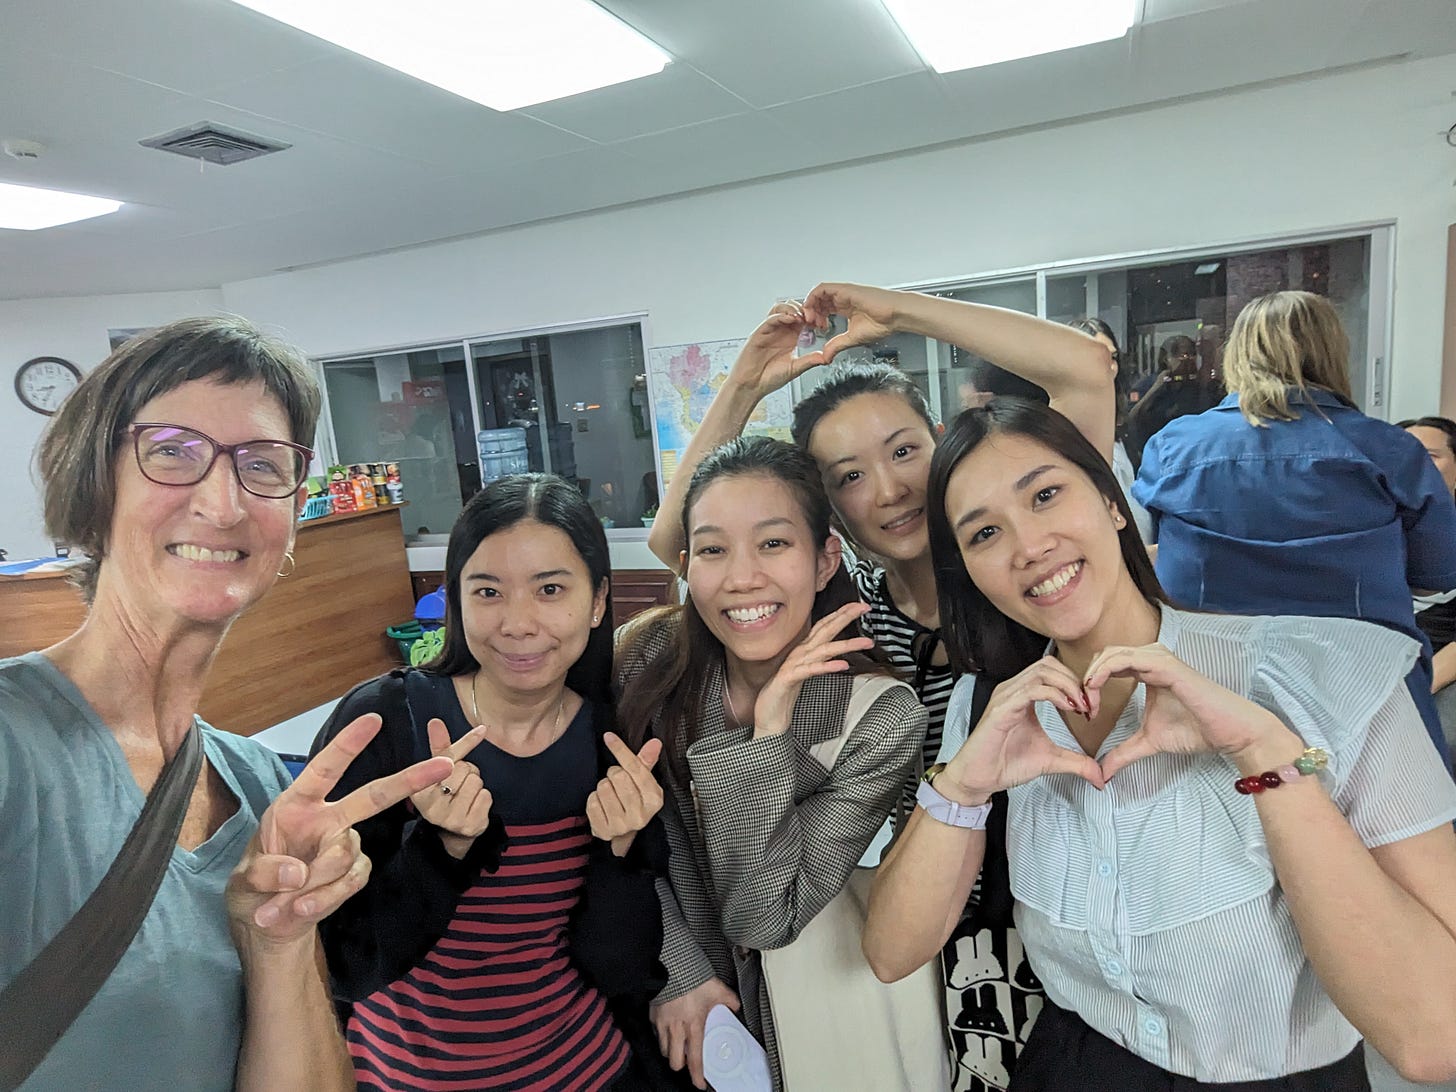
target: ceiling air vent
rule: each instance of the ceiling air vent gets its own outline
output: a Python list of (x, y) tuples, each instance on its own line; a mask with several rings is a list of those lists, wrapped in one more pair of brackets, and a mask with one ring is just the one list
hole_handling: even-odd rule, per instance
[(291, 144), (228, 128), (209, 122), (201, 122), (157, 136), (139, 141), (140, 145), (222, 165), (228, 165), (290, 148)]

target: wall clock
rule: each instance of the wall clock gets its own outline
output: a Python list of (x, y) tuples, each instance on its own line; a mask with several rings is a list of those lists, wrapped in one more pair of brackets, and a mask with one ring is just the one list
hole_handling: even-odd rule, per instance
[(27, 361), (19, 367), (15, 379), (15, 390), (21, 402), (31, 410), (46, 415), (53, 415), (67, 395), (78, 385), (82, 377), (80, 369), (70, 362), (59, 357), (41, 356)]

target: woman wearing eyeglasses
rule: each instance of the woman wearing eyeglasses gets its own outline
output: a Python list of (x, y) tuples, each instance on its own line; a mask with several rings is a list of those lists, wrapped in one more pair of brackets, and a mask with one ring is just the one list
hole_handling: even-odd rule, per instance
[(115, 968), (48, 1050), (37, 1012), (68, 984), (76, 967), (28, 992), (38, 1002), (6, 1024), (0, 1074), (21, 1051), (41, 1055), (24, 1088), (185, 1088), (191, 1090), (352, 1089), (354, 1079), (317, 961), (316, 923), (362, 886), (370, 870), (351, 826), (451, 773), (451, 761), (434, 757), (330, 804), (325, 795), (378, 728), (377, 718), (359, 718), (291, 784), (280, 760), (263, 746), (205, 725), (195, 714), (210, 662), (230, 624), (271, 587), (292, 545), (320, 393), (302, 357), (238, 319), (205, 318), (177, 322), (128, 343), (92, 372), (63, 405), (42, 440), (38, 458), (48, 534), (89, 555), (78, 576), (90, 610), (79, 631), (55, 646), (0, 663), (0, 991), (7, 990), (73, 916), (110, 868), (148, 798), (178, 754), (203, 754), (178, 835), (154, 898), (129, 891), (128, 902), (146, 914)]

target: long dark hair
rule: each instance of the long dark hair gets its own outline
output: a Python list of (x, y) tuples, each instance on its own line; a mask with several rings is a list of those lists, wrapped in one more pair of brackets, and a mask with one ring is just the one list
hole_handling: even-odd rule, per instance
[(1006, 616), (977, 588), (967, 572), (946, 511), (945, 496), (950, 477), (961, 461), (990, 437), (997, 435), (1021, 436), (1045, 446), (1085, 473), (1099, 493), (1114, 502), (1126, 525), (1118, 532), (1123, 561), (1139, 591), (1150, 604), (1168, 603), (1135, 524), (1129, 505), (1107, 461), (1066, 417), (1044, 405), (1020, 399), (996, 398), (981, 408), (967, 410), (956, 418), (933, 455), (929, 477), (927, 514), (929, 539), (935, 574), (942, 631), (952, 667), (957, 673), (982, 672), (999, 681), (1009, 678), (1040, 658), (1048, 639)]
[[(627, 682), (618, 706), (618, 718), (634, 746), (640, 746), (654, 720), (675, 774), (681, 779), (687, 778), (682, 757), (694, 736), (705, 681), (725, 654), (721, 643), (704, 622), (689, 594), (681, 606), (664, 609), (653, 621), (668, 626), (675, 638), (667, 647), (639, 668)], [(734, 438), (706, 456), (694, 472), (684, 499), (681, 520), (691, 557), (692, 510), (706, 488), (717, 481), (738, 477), (759, 477), (780, 482), (789, 489), (807, 523), (814, 549), (819, 550), (830, 535), (830, 507), (816, 463), (803, 449), (761, 435)], [(841, 565), (815, 597), (810, 616), (816, 621), (859, 598), (847, 572)], [(880, 657), (858, 654), (848, 656), (853, 674), (880, 670)], [(623, 649), (624, 661), (633, 662), (633, 642), (647, 637), (657, 625), (635, 626)], [(844, 629), (843, 638), (861, 636), (857, 621)]]
[(605, 582), (609, 583), (603, 621), (591, 630), (585, 651), (568, 671), (564, 685), (589, 701), (599, 704), (611, 701), (612, 656), (610, 575), (611, 569), (608, 545), (602, 525), (578, 487), (555, 475), (533, 473), (512, 475), (493, 480), (467, 503), (451, 530), (446, 556), (445, 585), (447, 602), (444, 647), (425, 669), (440, 675), (457, 676), (476, 671), (480, 665), (468, 648), (462, 621), (461, 576), (466, 563), (485, 539), (528, 520), (558, 529), (568, 537), (586, 565), (594, 592)]

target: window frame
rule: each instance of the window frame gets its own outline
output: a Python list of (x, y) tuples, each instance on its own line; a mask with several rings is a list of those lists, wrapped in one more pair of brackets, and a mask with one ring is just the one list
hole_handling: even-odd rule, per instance
[[(1367, 415), (1389, 420), (1390, 361), (1393, 341), (1396, 221), (1376, 220), (1305, 231), (1241, 237), (1232, 241), (1179, 245), (1003, 268), (976, 273), (907, 282), (891, 287), (938, 294), (1035, 279), (1038, 317), (1046, 318), (1047, 278), (1101, 273), (1118, 270), (1207, 259), (1363, 237), (1368, 237), (1370, 254), (1366, 380), (1361, 403)], [(934, 401), (939, 402), (940, 360), (931, 349), (934, 339), (928, 339), (929, 380)], [(797, 378), (792, 389), (795, 402), (808, 391)]]
[[(315, 445), (317, 461), (324, 467), (338, 462), (338, 450), (325, 372), (329, 365), (371, 362), (379, 356), (459, 348), (463, 354), (470, 401), (472, 433), (483, 431), (478, 385), (471, 347), (484, 342), (517, 340), (636, 324), (639, 328), (644, 354), (651, 345), (649, 316), (644, 310), (615, 315), (544, 325), (516, 327), (482, 333), (418, 342), (408, 342), (312, 356), (310, 361), (322, 393), (321, 411)], [(608, 542), (645, 542), (650, 530), (640, 527), (605, 528)], [(656, 408), (648, 383), (649, 414), (654, 470), (658, 446)], [(444, 546), (448, 540), (448, 534), (418, 536), (409, 546)]]

